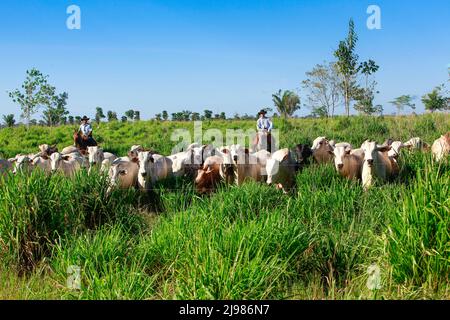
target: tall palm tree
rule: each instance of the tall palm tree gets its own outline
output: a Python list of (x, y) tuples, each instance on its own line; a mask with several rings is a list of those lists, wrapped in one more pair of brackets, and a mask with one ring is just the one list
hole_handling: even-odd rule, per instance
[(294, 92), (288, 90), (284, 91), (280, 90), (278, 92), (272, 95), (273, 101), (275, 106), (280, 114), (285, 118), (292, 116), (295, 112), (300, 109), (300, 97)]
[(15, 121), (14, 116), (13, 114), (9, 114), (7, 115), (3, 115), (3, 120), (6, 126), (9, 127), (13, 127), (15, 125)]

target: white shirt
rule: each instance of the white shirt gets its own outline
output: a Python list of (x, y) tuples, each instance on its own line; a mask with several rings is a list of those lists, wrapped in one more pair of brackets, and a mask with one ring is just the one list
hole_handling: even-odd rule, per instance
[(87, 136), (92, 132), (92, 128), (90, 124), (82, 124), (79, 129), (83, 135)]
[(260, 130), (266, 130), (271, 131), (273, 127), (273, 125), (269, 118), (259, 118), (257, 122), (257, 129)]

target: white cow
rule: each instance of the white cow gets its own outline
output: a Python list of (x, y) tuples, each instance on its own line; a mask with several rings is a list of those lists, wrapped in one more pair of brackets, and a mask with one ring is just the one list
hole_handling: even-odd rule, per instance
[(108, 152), (104, 152), (103, 149), (97, 146), (92, 146), (87, 148), (87, 150), (89, 158), (89, 173), (93, 167), (98, 167), (102, 165), (104, 160), (109, 160), (110, 164), (111, 163), (118, 157), (113, 154)]
[(272, 185), (272, 184), (276, 185), (277, 189), (282, 189), (285, 194), (295, 186), (296, 167), (295, 162), (291, 154), (290, 150), (286, 148), (287, 149), (282, 149), (272, 154), (270, 159), (268, 159), (266, 164), (267, 178), (267, 184)]
[(80, 155), (79, 149), (73, 146), (67, 146), (69, 147), (65, 147), (61, 152), (62, 155), (67, 155), (75, 153), (79, 153)]
[(44, 155), (37, 155), (32, 161), (34, 168), (38, 168), (44, 172), (47, 173), (51, 173), (52, 171), (51, 160), (48, 156)]
[(137, 162), (122, 158), (118, 158), (112, 163), (108, 173), (110, 182), (110, 185), (107, 192), (111, 192), (114, 187), (118, 187), (122, 189), (126, 189), (130, 188), (137, 187), (138, 180), (139, 166)]
[(410, 149), (423, 150), (429, 150), (430, 146), (419, 137), (415, 137), (411, 139), (404, 143), (404, 147), (406, 147)]
[(138, 184), (141, 190), (149, 190), (158, 181), (166, 179), (172, 175), (172, 161), (167, 157), (161, 155), (153, 154), (147, 151), (138, 153), (139, 167)]
[(78, 153), (74, 153), (66, 155), (59, 153), (54, 153), (50, 156), (51, 164), (51, 169), (53, 173), (60, 172), (64, 175), (68, 177), (72, 177), (78, 171), (82, 168), (84, 160)]
[(35, 156), (31, 154), (27, 155), (22, 155), (18, 154), (15, 158), (11, 159), (11, 163), (13, 163), (14, 164), (13, 173), (16, 174), (19, 172), (24, 172), (28, 173), (32, 171), (33, 169), (33, 160)]
[(436, 161), (440, 161), (444, 159), (450, 152), (450, 132), (449, 132), (445, 134), (447, 135), (443, 135), (433, 143), (432, 148), (431, 148), (433, 156)]
[(369, 140), (366, 140), (361, 147), (364, 151), (364, 161), (362, 171), (362, 180), (363, 188), (366, 190), (372, 186), (374, 178), (375, 177), (385, 180), (394, 174), (395, 169), (392, 163), (387, 154), (387, 152), (392, 148), (389, 146), (378, 146), (377, 143)]

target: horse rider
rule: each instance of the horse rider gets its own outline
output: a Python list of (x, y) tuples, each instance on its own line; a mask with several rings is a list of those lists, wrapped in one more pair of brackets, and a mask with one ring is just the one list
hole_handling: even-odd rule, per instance
[(258, 112), (257, 128), (259, 140), (263, 137), (267, 139), (265, 144), (265, 141), (262, 141), (263, 146), (267, 146), (267, 151), (271, 152), (271, 144), (272, 140), (271, 136), (271, 132), (273, 128), (273, 124), (271, 120), (270, 119), (266, 117), (267, 111), (263, 109)]
[(97, 144), (92, 135), (93, 131), (91, 126), (89, 123), (90, 118), (89, 118), (85, 116), (81, 119), (81, 124), (79, 128), (78, 133), (81, 138), (83, 147), (94, 146), (98, 145)]

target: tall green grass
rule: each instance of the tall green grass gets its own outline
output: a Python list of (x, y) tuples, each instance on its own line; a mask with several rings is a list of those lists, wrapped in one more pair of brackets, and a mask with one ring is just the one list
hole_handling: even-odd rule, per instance
[[(186, 179), (177, 179), (161, 182), (147, 195), (134, 190), (116, 191), (108, 196), (106, 178), (99, 174), (80, 173), (72, 179), (37, 172), (30, 175), (7, 176), (0, 184), (0, 298), (119, 299), (393, 299), (450, 298), (449, 274), (450, 222), (449, 198), (450, 168), (448, 164), (435, 164), (428, 153), (403, 151), (400, 160), (400, 176), (364, 192), (360, 184), (340, 177), (332, 165), (310, 165), (297, 174), (295, 191), (288, 195), (263, 184), (248, 183), (241, 187), (223, 186), (214, 194), (206, 196), (196, 195), (192, 182)], [(399, 137), (405, 140), (413, 130), (448, 128), (449, 123), (429, 116), (433, 123), (420, 117), (406, 132), (408, 117), (392, 123), (387, 117), (384, 123), (370, 123), (363, 131), (364, 119), (305, 120), (286, 124), (296, 133), (285, 137), (286, 143), (305, 142), (319, 132), (354, 143), (366, 137), (379, 139), (399, 130)], [(70, 266), (79, 266), (81, 270), (81, 290), (71, 289), (66, 286)], [(369, 277), (368, 268), (375, 265), (381, 270), (380, 289), (370, 289), (366, 284)], [(158, 127), (162, 134), (179, 124), (165, 124)], [(117, 130), (129, 130), (116, 124), (111, 124)], [(429, 131), (430, 138), (437, 133)]]

